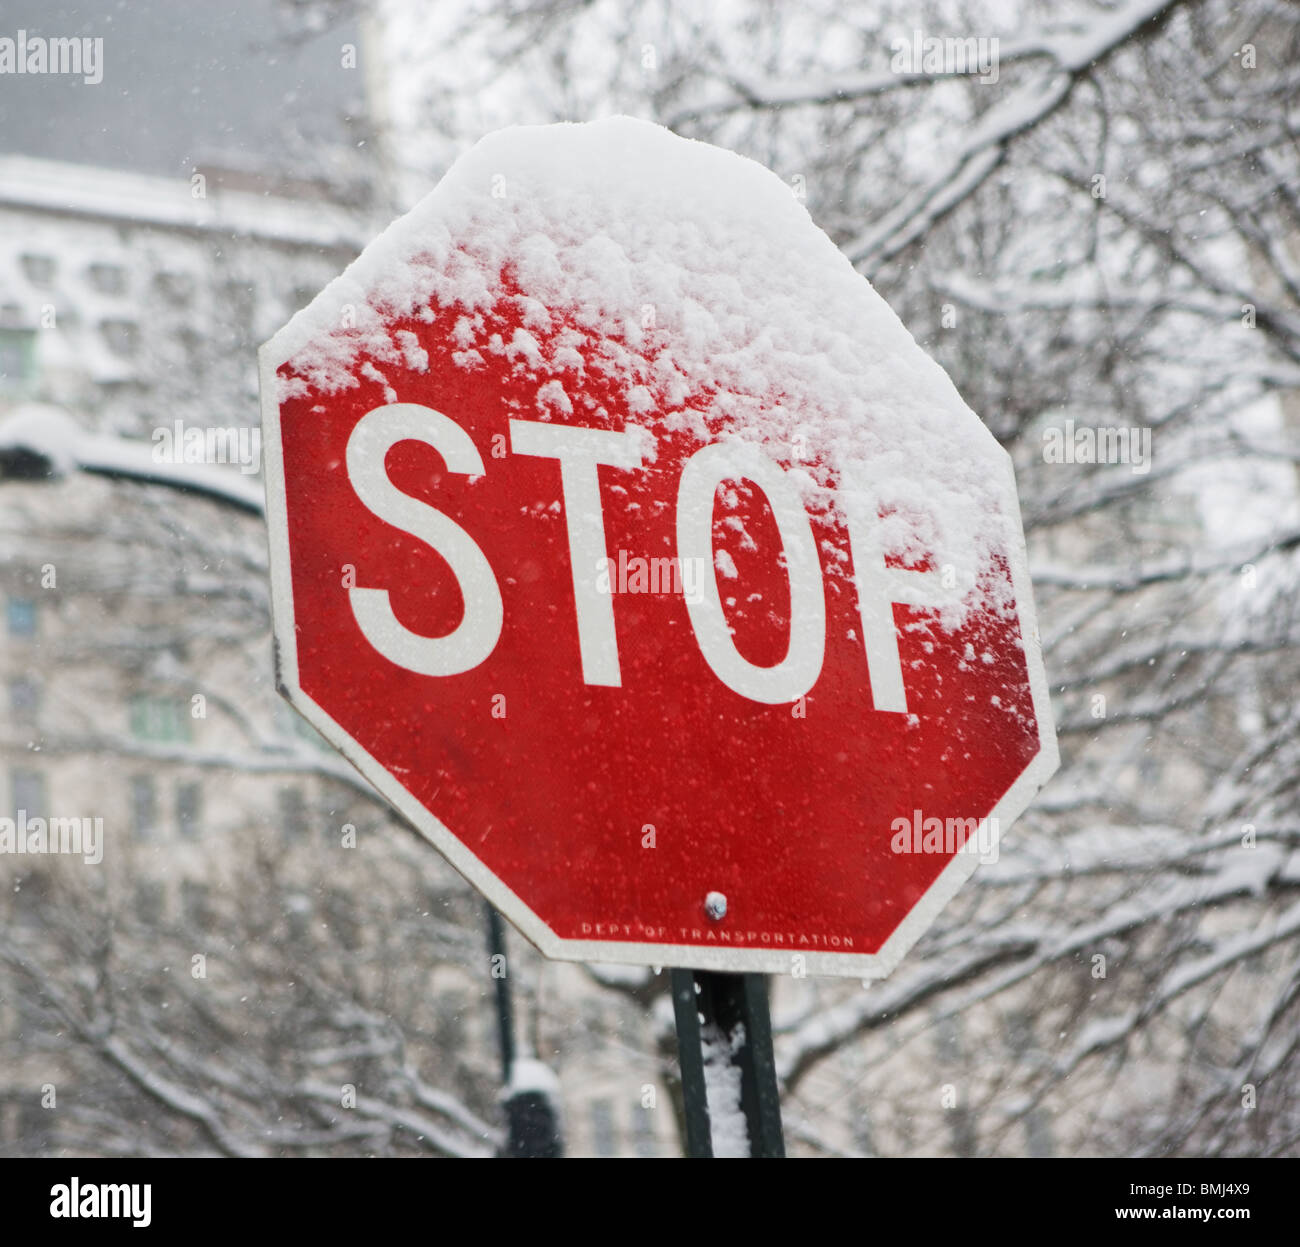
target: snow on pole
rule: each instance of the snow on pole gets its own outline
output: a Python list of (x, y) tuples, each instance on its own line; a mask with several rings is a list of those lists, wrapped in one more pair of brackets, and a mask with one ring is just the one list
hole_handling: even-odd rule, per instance
[(765, 979), (762, 975), (673, 970), (671, 984), (677, 1032), (687, 1151), (692, 1158), (779, 1158), (785, 1156)]

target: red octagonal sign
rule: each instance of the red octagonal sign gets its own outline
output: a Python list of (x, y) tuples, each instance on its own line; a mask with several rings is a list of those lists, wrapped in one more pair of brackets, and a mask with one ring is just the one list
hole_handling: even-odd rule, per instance
[(628, 118), (589, 124), (507, 130), (486, 138), (262, 350), (261, 364), (278, 681), (288, 699), (545, 954), (568, 959), (872, 976), (887, 974), (1057, 766), (1010, 459), (882, 300), (813, 222), (789, 186), (751, 161)]

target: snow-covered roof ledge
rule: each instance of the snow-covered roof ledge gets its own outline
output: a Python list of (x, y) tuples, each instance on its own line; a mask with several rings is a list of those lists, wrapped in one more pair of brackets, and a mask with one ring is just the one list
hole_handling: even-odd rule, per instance
[(367, 239), (355, 212), (320, 200), (297, 200), (275, 195), (205, 186), (203, 197), (195, 197), (190, 179), (163, 177), (13, 155), (0, 156), (0, 206), (33, 209), (45, 212), (205, 232), (219, 232), (288, 243), (360, 251)]

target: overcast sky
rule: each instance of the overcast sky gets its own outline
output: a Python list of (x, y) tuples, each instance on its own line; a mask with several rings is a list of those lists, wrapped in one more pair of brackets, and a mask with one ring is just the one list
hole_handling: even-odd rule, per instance
[(340, 49), (344, 43), (359, 43), (355, 24), (327, 30), (305, 41), (286, 39), (274, 0), (225, 0), (219, 5), (179, 3), (174, 0), (0, 0), (0, 37), (92, 37), (103, 38), (103, 81), (94, 86), (69, 76), (0, 74), (0, 150), (167, 175), (187, 175), (199, 161), (304, 172), (302, 152), (321, 140), (349, 141), (345, 117), (360, 110), (363, 69), (343, 70)]

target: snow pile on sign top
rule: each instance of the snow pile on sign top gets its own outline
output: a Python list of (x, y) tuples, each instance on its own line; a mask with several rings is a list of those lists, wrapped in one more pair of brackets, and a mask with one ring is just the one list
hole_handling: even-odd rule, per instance
[[(536, 411), (520, 417), (589, 422), (581, 406), (581, 379), (598, 370), (622, 386), (633, 421), (691, 430), (703, 441), (738, 438), (763, 444), (772, 457), (805, 478), (811, 507), (817, 505), (818, 484), (866, 489), (881, 508), (885, 551), (906, 561), (951, 564), (967, 587), (1008, 544), (1005, 455), (938, 365), (919, 347), (890, 308), (814, 223), (785, 182), (747, 158), (632, 118), (511, 129), (490, 134), (457, 161), (434, 191), (388, 230), (284, 332), (293, 377), (281, 384), (282, 398), (305, 388), (326, 393), (384, 377), (383, 365), (421, 368), (425, 355), (414, 334), (391, 329), (398, 318), (455, 316), (456, 367), (480, 368), (487, 353), (503, 354), (538, 383)], [(486, 319), (502, 300), (515, 301), (518, 327), (509, 337), (491, 332)], [(350, 305), (352, 324), (340, 329), (342, 306)]]

